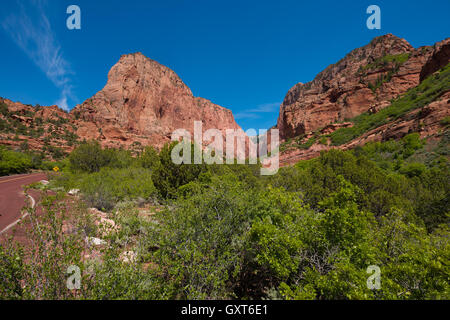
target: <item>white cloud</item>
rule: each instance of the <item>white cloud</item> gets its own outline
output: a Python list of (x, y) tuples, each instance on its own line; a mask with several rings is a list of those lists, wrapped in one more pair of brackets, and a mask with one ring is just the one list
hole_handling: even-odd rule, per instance
[(49, 80), (57, 87), (61, 90), (61, 97), (57, 104), (67, 111), (69, 107), (67, 103), (68, 99), (74, 99), (70, 77), (73, 73), (68, 62), (63, 57), (60, 46), (56, 38), (44, 9), (46, 1), (40, 0), (33, 0), (27, 9), (21, 2), (17, 2), (20, 10), (16, 13), (10, 15), (5, 18), (1, 24), (2, 28), (8, 33), (11, 38), (46, 75)]
[(235, 114), (234, 118), (238, 120), (241, 119), (257, 119), (261, 118), (260, 115), (254, 113), (246, 112), (239, 112)]
[(57, 105), (64, 110), (69, 110), (69, 107), (67, 101), (67, 96), (63, 95), (62, 95), (61, 99), (56, 102), (56, 106)]
[(276, 102), (274, 103), (268, 103), (259, 105), (255, 108), (249, 109), (244, 110), (235, 114), (235, 119), (257, 119), (261, 118), (261, 113), (267, 113), (276, 112), (281, 104), (281, 102)]

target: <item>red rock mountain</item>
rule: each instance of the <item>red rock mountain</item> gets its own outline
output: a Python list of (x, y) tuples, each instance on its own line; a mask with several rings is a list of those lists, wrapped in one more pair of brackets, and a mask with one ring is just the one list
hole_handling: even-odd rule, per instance
[(380, 141), (400, 138), (411, 132), (419, 132), (422, 137), (434, 136), (438, 139), (439, 133), (447, 130), (446, 120), (450, 115), (450, 81), (447, 77), (441, 80), (441, 93), (433, 101), (419, 109), (414, 109), (398, 118), (385, 118), (387, 123), (371, 129), (343, 144), (333, 145), (329, 137), (336, 130), (353, 126), (352, 118), (363, 113), (374, 114), (391, 105), (391, 102), (405, 94), (408, 90), (416, 87), (429, 76), (448, 65), (450, 58), (450, 38), (430, 46), (426, 46), (415, 49), (404, 39), (388, 34), (374, 39), (366, 46), (353, 50), (341, 60), (318, 74), (314, 80), (305, 84), (299, 83), (290, 89), (281, 105), (277, 126), (285, 146), (280, 159), (281, 165), (292, 164), (304, 159), (308, 159), (318, 156), (321, 151), (333, 148), (347, 149), (373, 141)]
[(49, 107), (36, 107), (0, 98), (0, 103), (8, 110), (0, 112), (0, 144), (7, 145), (18, 148), (25, 140), (31, 149), (45, 151), (60, 148), (67, 152), (73, 149), (76, 141), (95, 139), (100, 141), (104, 147), (123, 147), (133, 149), (148, 145), (160, 147), (171, 140), (171, 134), (177, 129), (185, 129), (194, 135), (194, 121), (201, 121), (203, 131), (214, 128), (223, 132), (227, 129), (241, 129), (235, 121), (231, 111), (202, 98), (194, 97), (191, 91), (173, 71), (139, 53), (122, 56), (109, 72), (107, 84), (102, 90), (68, 113), (55, 106)]
[(299, 83), (290, 89), (281, 106), (277, 126), (283, 139), (287, 139), (311, 132), (333, 123), (354, 117), (371, 109), (375, 111), (389, 105), (391, 100), (418, 85), (421, 79), (446, 65), (449, 60), (449, 39), (435, 45), (435, 50), (431, 45), (415, 49), (405, 40), (389, 34), (374, 39), (366, 46), (353, 50), (337, 63), (330, 66), (316, 76), (314, 80), (305, 84)]
[(113, 66), (108, 75), (108, 81), (105, 87), (91, 98), (73, 109), (71, 113), (74, 117), (83, 120), (78, 127), (77, 134), (88, 139), (99, 139), (109, 146), (129, 145), (136, 141), (144, 145), (153, 145), (160, 146), (169, 141), (174, 130), (182, 128), (186, 129), (193, 134), (194, 121), (202, 121), (204, 130), (215, 128), (223, 131), (227, 129), (240, 129), (234, 119), (231, 111), (202, 98), (194, 97), (191, 91), (172, 70), (146, 57), (140, 53), (136, 53), (122, 56), (117, 64)]

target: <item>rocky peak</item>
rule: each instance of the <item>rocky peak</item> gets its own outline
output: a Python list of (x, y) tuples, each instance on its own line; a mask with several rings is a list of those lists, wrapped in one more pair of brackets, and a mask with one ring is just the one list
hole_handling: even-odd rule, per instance
[(120, 60), (110, 69), (106, 86), (94, 96), (72, 110), (72, 114), (82, 121), (79, 126), (78, 134), (93, 139), (101, 139), (104, 145), (130, 144), (134, 142), (159, 146), (170, 140), (171, 133), (175, 130), (182, 128), (193, 132), (194, 121), (202, 121), (204, 130), (212, 128), (222, 130), (239, 128), (234, 119), (231, 111), (212, 103), (208, 100), (194, 97), (191, 91), (183, 82), (174, 71), (146, 57), (141, 53), (122, 55)]
[(147, 57), (138, 51), (137, 53), (122, 55), (117, 64), (112, 67), (108, 75), (108, 82), (107, 86), (114, 86), (117, 84), (121, 84), (124, 88), (129, 87), (138, 87), (143, 89), (164, 90), (164, 88), (178, 88), (180, 94), (186, 94), (192, 96), (192, 92), (183, 82), (174, 71)]
[[(338, 62), (329, 66), (317, 75), (314, 80), (306, 84), (299, 83), (289, 90), (283, 104), (289, 105), (299, 99), (303, 91), (313, 90), (319, 94), (330, 89), (334, 86), (338, 87), (346, 81), (348, 77), (352, 77), (358, 70), (361, 66), (373, 64), (376, 60), (388, 55), (397, 55), (413, 51), (414, 49), (406, 40), (399, 38), (391, 34), (387, 34), (375, 38), (368, 44), (360, 48), (355, 49), (349, 53), (342, 59)], [(343, 81), (335, 82), (336, 79)]]

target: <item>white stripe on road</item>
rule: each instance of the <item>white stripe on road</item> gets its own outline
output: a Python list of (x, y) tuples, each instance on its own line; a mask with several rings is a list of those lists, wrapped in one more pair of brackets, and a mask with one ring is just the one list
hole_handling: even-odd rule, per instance
[[(0, 230), (0, 235), (1, 235), (13, 227), (18, 223), (29, 215), (28, 209), (24, 215), (23, 215), (17, 220), (9, 225), (4, 229), (1, 232)], [(31, 207), (32, 208), (34, 208), (35, 204), (35, 202), (34, 198), (30, 195), (27, 196), (31, 199), (32, 204)]]

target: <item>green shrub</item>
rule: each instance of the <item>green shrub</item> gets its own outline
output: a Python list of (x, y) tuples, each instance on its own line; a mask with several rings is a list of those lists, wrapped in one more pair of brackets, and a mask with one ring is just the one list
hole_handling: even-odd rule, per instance
[(446, 116), (448, 117), (444, 117), (440, 122), (441, 125), (446, 127), (450, 125), (450, 116)]
[(114, 149), (110, 148), (112, 149), (104, 149), (103, 152), (108, 160), (107, 166), (113, 168), (126, 168), (139, 165), (137, 159), (133, 158), (131, 151), (122, 149)]
[(424, 145), (424, 141), (420, 140), (420, 136), (418, 133), (414, 133), (406, 136), (402, 139), (403, 145), (403, 158), (407, 158), (414, 154), (416, 150), (421, 149)]
[(0, 176), (14, 174), (26, 173), (30, 171), (33, 165), (31, 158), (27, 155), (23, 153), (12, 151), (7, 149), (3, 146), (0, 146)]
[(150, 146), (145, 148), (143, 152), (140, 156), (139, 159), (140, 165), (144, 168), (152, 169), (157, 168), (160, 162), (158, 153), (156, 149)]
[(69, 158), (72, 170), (80, 172), (86, 172), (91, 173), (98, 172), (102, 167), (121, 168), (125, 168), (136, 165), (137, 160), (133, 158), (129, 150), (117, 149), (103, 149), (97, 141), (82, 142), (70, 155)]
[(418, 163), (410, 163), (405, 165), (400, 168), (400, 173), (401, 173), (411, 178), (414, 177), (418, 177), (422, 175), (426, 170), (426, 166), (424, 164)]
[[(81, 203), (70, 206), (70, 215), (66, 215), (67, 209), (63, 206), (64, 197), (60, 194), (56, 196), (42, 197), (43, 213), (39, 215), (31, 214), (25, 219), (34, 226), (27, 234), (29, 241), (25, 250), (19, 243), (10, 239), (0, 243), (0, 299), (60, 300), (85, 299), (91, 300), (124, 299), (158, 299), (157, 288), (153, 283), (151, 275), (142, 269), (142, 264), (137, 261), (130, 263), (123, 263), (120, 258), (122, 250), (121, 241), (128, 240), (125, 235), (109, 240), (107, 247), (101, 250), (101, 261), (91, 260), (86, 261), (85, 255), (99, 254), (98, 249), (86, 245), (85, 236), (96, 236), (99, 231), (92, 220), (92, 216)], [(70, 274), (68, 266), (75, 266), (80, 268), (80, 290), (68, 290), (67, 285)], [(63, 226), (74, 225), (74, 229), (71, 233), (63, 232)]]
[(2, 101), (0, 101), (0, 114), (6, 117), (10, 116), (9, 115), (9, 110), (7, 105)]
[(194, 145), (191, 146), (191, 164), (174, 164), (171, 157), (171, 154), (177, 143), (170, 144), (166, 144), (161, 151), (159, 155), (159, 162), (157, 162), (152, 174), (153, 181), (160, 194), (164, 198), (176, 198), (178, 188), (198, 178), (202, 172), (206, 172), (208, 167), (204, 164), (194, 164), (193, 158), (194, 156)]
[(58, 147), (51, 145), (46, 145), (48, 146), (44, 146), (43, 151), (51, 155), (53, 159), (57, 160), (61, 159), (66, 156), (66, 152), (62, 149)]
[(111, 160), (111, 155), (103, 150), (98, 142), (93, 141), (83, 143), (74, 150), (72, 152), (69, 157), (71, 168), (76, 171), (86, 172), (90, 173), (97, 172), (103, 167), (107, 166)]
[(111, 210), (118, 202), (140, 198), (147, 200), (156, 195), (156, 189), (153, 184), (151, 177), (151, 172), (145, 169), (138, 168), (118, 169), (103, 168), (98, 172), (85, 176), (79, 183), (84, 198), (90, 206), (95, 207), (101, 210)]
[(250, 193), (245, 191), (241, 183), (232, 174), (219, 177), (213, 177), (211, 182), (207, 184), (197, 184), (197, 188), (192, 188), (193, 192), (190, 197), (177, 200), (174, 210), (166, 210), (157, 214), (155, 218), (158, 223), (150, 232), (148, 240), (153, 246), (157, 245), (158, 249), (154, 254), (154, 260), (161, 272), (170, 272), (170, 282), (165, 281), (167, 298), (196, 299), (214, 299), (235, 297), (234, 291), (239, 282), (233, 280), (233, 275), (237, 276), (245, 250), (245, 237), (252, 217)]
[(328, 139), (326, 137), (322, 137), (319, 139), (319, 143), (323, 145), (327, 145), (328, 143)]
[(0, 119), (0, 131), (3, 132), (3, 131), (5, 132), (9, 132), (10, 126), (8, 122), (6, 120)]

